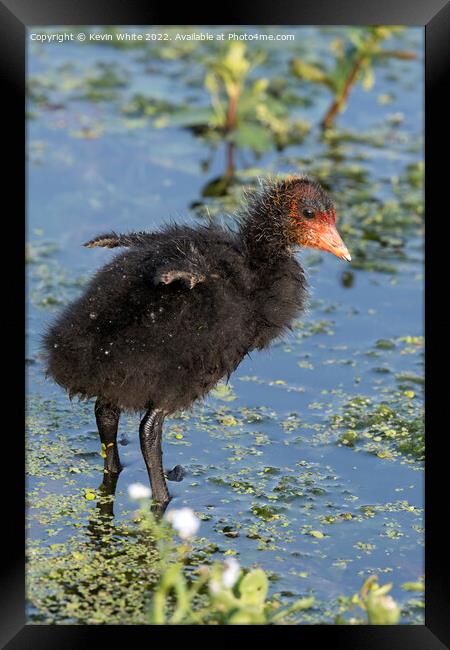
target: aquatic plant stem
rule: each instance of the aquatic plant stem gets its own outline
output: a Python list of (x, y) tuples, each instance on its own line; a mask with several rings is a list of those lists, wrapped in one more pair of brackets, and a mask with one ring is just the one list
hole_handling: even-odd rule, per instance
[(229, 95), (229, 100), (226, 118), (225, 123), (225, 131), (228, 133), (235, 129), (237, 120), (237, 112), (240, 94), (241, 94), (241, 86), (239, 83), (236, 87), (233, 93)]
[(365, 62), (366, 56), (365, 54), (356, 58), (348, 76), (345, 82), (342, 90), (332, 103), (321, 123), (322, 130), (325, 130), (331, 127), (338, 113), (342, 111), (346, 103), (352, 87), (354, 84)]

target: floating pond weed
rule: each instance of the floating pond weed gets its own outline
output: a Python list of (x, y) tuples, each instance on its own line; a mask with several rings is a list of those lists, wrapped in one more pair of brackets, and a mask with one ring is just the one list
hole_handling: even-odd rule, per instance
[[(423, 623), (423, 532), (424, 384), (421, 292), (423, 282), (422, 37), (420, 29), (300, 27), (292, 28), (296, 40), (232, 46), (183, 40), (163, 42), (117, 40), (121, 27), (98, 27), (111, 41), (30, 47), (27, 85), (29, 201), (28, 287), (27, 528), (27, 621), (39, 624), (147, 624), (154, 620), (181, 623), (369, 623)], [(111, 253), (85, 250), (79, 245), (97, 231), (157, 228), (170, 217), (229, 224), (246, 188), (256, 188), (260, 177), (304, 172), (316, 178), (336, 200), (338, 225), (353, 257), (345, 267), (324, 253), (299, 252), (311, 286), (308, 313), (266, 354), (253, 354), (240, 365), (230, 383), (220, 383), (204, 403), (170, 418), (165, 433), (165, 464), (185, 468), (183, 484), (173, 483), (172, 509), (190, 508), (202, 523), (195, 537), (182, 542), (167, 520), (157, 523), (128, 496), (128, 485), (147, 483), (134, 416), (121, 417), (119, 438), (124, 467), (113, 494), (105, 489), (102, 450), (92, 420), (92, 403), (70, 404), (59, 388), (45, 381), (40, 336), (53, 314), (79, 295), (88, 278)], [(332, 101), (340, 98), (358, 55), (368, 56), (332, 123), (322, 133), (319, 125)], [(199, 32), (200, 28), (170, 27), (169, 34)]]

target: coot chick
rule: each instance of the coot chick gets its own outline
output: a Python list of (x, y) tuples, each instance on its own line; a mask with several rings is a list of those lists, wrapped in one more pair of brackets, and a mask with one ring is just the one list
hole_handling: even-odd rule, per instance
[(48, 374), (72, 396), (96, 398), (95, 416), (105, 455), (105, 472), (117, 473), (121, 470), (116, 440), (120, 413), (124, 411), (145, 412), (139, 430), (141, 447), (148, 471), (154, 501), (164, 508), (170, 500), (162, 463), (161, 439), (163, 419), (174, 411), (186, 409), (209, 392), (220, 379), (231, 374), (249, 351), (265, 348), (285, 331), (304, 306), (307, 286), (303, 269), (294, 257), (295, 247), (302, 246), (328, 251), (345, 260), (352, 259), (335, 227), (335, 208), (330, 198), (316, 182), (307, 177), (302, 176), (263, 183), (259, 190), (247, 195), (244, 207), (237, 216), (237, 231), (213, 225), (204, 226), (170, 225), (157, 232), (110, 233), (99, 236), (83, 245), (89, 247), (126, 248), (92, 278), (82, 296), (66, 308), (44, 336)]

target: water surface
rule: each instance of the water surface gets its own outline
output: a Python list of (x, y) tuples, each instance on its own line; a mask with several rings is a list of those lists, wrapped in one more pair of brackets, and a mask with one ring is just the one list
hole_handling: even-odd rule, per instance
[[(381, 402), (409, 422), (421, 417), (423, 360), (423, 268), (421, 196), (410, 175), (422, 161), (422, 31), (409, 29), (400, 44), (418, 52), (417, 61), (392, 61), (377, 68), (375, 86), (369, 93), (356, 86), (346, 112), (338, 118), (340, 130), (358, 134), (384, 134), (385, 145), (341, 139), (338, 162), (315, 127), (302, 143), (255, 157), (251, 151), (238, 152), (237, 168), (252, 175), (301, 171), (325, 177), (337, 202), (339, 223), (355, 262), (349, 265), (327, 254), (302, 252), (298, 255), (310, 278), (310, 306), (291, 334), (267, 351), (245, 359), (227, 384), (188, 412), (166, 420), (163, 460), (168, 468), (180, 463), (188, 473), (182, 484), (170, 483), (173, 509), (187, 504), (203, 517), (200, 534), (212, 545), (213, 558), (235, 553), (243, 566), (260, 565), (271, 575), (272, 592), (290, 597), (313, 593), (317, 599), (316, 620), (328, 620), (337, 610), (336, 597), (355, 593), (370, 572), (394, 584), (393, 596), (404, 604), (409, 597), (399, 586), (423, 576), (423, 467), (416, 455), (399, 450), (397, 434), (402, 425), (392, 416), (393, 437), (366, 427), (353, 445), (344, 436), (356, 427), (346, 419), (355, 396), (369, 400), (358, 412), (369, 419)], [(205, 184), (225, 171), (223, 143), (212, 149), (205, 140), (180, 127), (156, 128), (151, 120), (133, 120), (121, 110), (136, 93), (185, 104), (193, 94), (209, 104), (193, 52), (180, 60), (154, 59), (145, 51), (87, 44), (67, 43), (29, 46), (28, 79), (39, 81), (44, 100), (30, 103), (28, 127), (28, 237), (30, 242), (28, 284), (28, 511), (30, 622), (79, 622), (76, 611), (55, 602), (50, 608), (46, 599), (53, 587), (46, 573), (48, 560), (66, 554), (88, 539), (87, 523), (96, 503), (85, 499), (86, 489), (96, 489), (101, 479), (102, 463), (92, 404), (70, 403), (63, 391), (46, 378), (38, 342), (44, 329), (64, 305), (80, 294), (88, 276), (112, 257), (113, 251), (84, 249), (80, 244), (101, 231), (155, 228), (171, 219), (189, 222), (200, 219), (206, 208), (219, 215), (222, 199), (201, 199)], [(120, 429), (120, 452), (124, 467), (118, 482), (115, 506), (116, 522), (129, 521), (133, 505), (126, 494), (129, 483), (148, 481), (137, 435), (139, 417), (123, 416)], [(329, 56), (329, 42), (340, 30), (296, 29), (300, 37), (295, 44), (272, 46), (273, 54), (258, 73), (285, 76), (290, 57), (316, 48), (315, 55)], [(107, 102), (83, 97), (81, 80), (97, 75), (109, 63), (126, 80)], [(314, 124), (322, 116), (330, 97), (323, 89), (311, 86), (312, 104), (291, 109)], [(361, 223), (371, 211), (371, 201), (385, 216), (392, 205), (393, 221), (384, 217), (381, 241), (361, 234)], [(403, 622), (421, 622), (421, 609), (405, 604)], [(375, 217), (373, 230), (381, 234)]]

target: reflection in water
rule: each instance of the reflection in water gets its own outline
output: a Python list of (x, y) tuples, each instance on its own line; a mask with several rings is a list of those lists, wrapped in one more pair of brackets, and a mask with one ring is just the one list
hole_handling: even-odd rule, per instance
[(98, 489), (99, 494), (99, 498), (96, 504), (96, 509), (90, 518), (87, 526), (88, 532), (94, 540), (98, 540), (102, 546), (103, 537), (113, 531), (114, 507), (114, 502), (119, 474), (121, 472), (104, 472), (103, 480)]
[[(104, 469), (102, 484), (98, 487), (99, 498), (96, 504), (96, 510), (95, 515), (90, 518), (88, 528), (91, 535), (96, 536), (103, 536), (107, 528), (112, 527), (112, 522), (114, 518), (114, 503), (119, 476), (121, 472), (112, 472)], [(177, 482), (181, 482), (185, 476), (185, 472), (181, 465), (176, 465), (172, 470), (165, 470), (165, 477), (168, 481)], [(169, 503), (162, 505), (152, 501), (151, 510), (156, 519), (161, 519)]]
[(227, 195), (230, 188), (237, 180), (235, 174), (235, 158), (236, 148), (233, 142), (225, 142), (226, 150), (226, 164), (224, 174), (209, 181), (203, 186), (201, 193), (202, 197), (222, 197)]
[(234, 177), (235, 171), (235, 145), (231, 142), (226, 142), (226, 169), (224, 177), (230, 180)]

